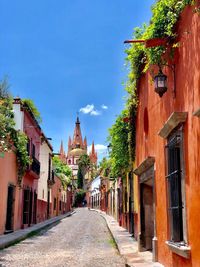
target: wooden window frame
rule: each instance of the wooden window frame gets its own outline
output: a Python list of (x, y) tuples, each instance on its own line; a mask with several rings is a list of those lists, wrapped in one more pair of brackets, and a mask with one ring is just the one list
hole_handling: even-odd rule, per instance
[[(168, 207), (167, 205), (168, 211), (168, 222), (169, 232), (168, 236), (169, 240), (168, 242), (173, 244), (177, 246), (187, 246), (188, 241), (187, 238), (186, 215), (186, 208), (185, 185), (185, 171), (184, 148), (184, 142), (183, 125), (181, 125), (173, 130), (173, 132), (168, 136), (167, 143), (166, 148), (165, 146), (166, 152), (166, 175), (167, 195)], [(177, 175), (176, 179), (178, 179), (179, 187), (179, 195), (180, 199), (179, 200), (178, 199), (181, 210), (181, 220), (182, 218), (180, 233), (179, 233), (181, 238), (179, 239), (175, 238), (172, 232), (173, 222), (172, 210), (173, 208), (170, 203), (171, 201), (169, 183), (170, 183), (170, 179), (173, 179), (173, 175)], [(169, 151), (169, 146), (173, 146), (173, 145), (177, 146), (179, 149), (179, 170), (174, 170), (176, 171), (170, 173), (171, 170), (169, 170), (170, 166)], [(172, 181), (171, 186), (174, 185)], [(170, 164), (174, 164), (174, 162)], [(172, 165), (171, 168), (173, 168)], [(172, 176), (171, 178), (169, 177)]]

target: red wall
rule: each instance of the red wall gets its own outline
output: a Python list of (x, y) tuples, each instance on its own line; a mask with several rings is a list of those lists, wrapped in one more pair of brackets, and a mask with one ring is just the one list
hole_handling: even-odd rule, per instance
[[(142, 76), (139, 85), (139, 103), (136, 127), (137, 130), (136, 139), (137, 146), (136, 151), (136, 167), (148, 156), (155, 156), (155, 184), (157, 192), (156, 212), (157, 216), (156, 222), (157, 224), (158, 250), (158, 260), (166, 266), (170, 266), (178, 267), (183, 265), (189, 267), (189, 266), (200, 267), (200, 240), (199, 236), (200, 222), (199, 218), (200, 210), (200, 167), (200, 118), (193, 116), (193, 112), (200, 107), (200, 18), (198, 14), (193, 12), (194, 7), (187, 7), (183, 13), (178, 28), (178, 33), (180, 45), (175, 56), (176, 60), (176, 98), (173, 98), (173, 78), (171, 69), (166, 68), (162, 71), (168, 76), (168, 90), (161, 99), (154, 91), (154, 87), (152, 82), (152, 78), (149, 72)], [(165, 178), (165, 162), (164, 147), (167, 141), (158, 136), (158, 132), (174, 110), (188, 112), (188, 118), (185, 124), (184, 136), (185, 144), (186, 191), (187, 225), (189, 245), (191, 246), (191, 259), (187, 260), (171, 252), (165, 243), (168, 240), (166, 187)], [(144, 121), (147, 121), (147, 115), (144, 120), (144, 111), (146, 107), (148, 115), (148, 127), (144, 127)]]

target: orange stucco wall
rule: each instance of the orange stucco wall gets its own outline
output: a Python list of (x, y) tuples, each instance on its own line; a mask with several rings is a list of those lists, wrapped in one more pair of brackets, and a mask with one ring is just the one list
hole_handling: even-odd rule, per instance
[[(193, 12), (194, 7), (187, 7), (182, 14), (181, 19), (178, 25), (178, 37), (180, 42), (180, 46), (176, 53), (176, 97), (173, 99), (173, 83), (172, 72), (170, 68), (164, 68), (163, 71), (168, 77), (168, 90), (161, 99), (155, 92), (150, 72), (148, 72), (141, 77), (139, 84), (139, 103), (136, 129), (137, 127), (136, 141), (137, 145), (136, 152), (136, 167), (148, 156), (155, 156), (155, 175), (156, 197), (156, 217), (158, 244), (158, 261), (168, 267), (190, 266), (195, 267), (200, 267), (200, 238), (199, 236), (200, 222), (199, 216), (200, 212), (200, 149), (200, 118), (193, 116), (193, 112), (200, 107), (200, 18), (198, 14)], [(187, 260), (171, 252), (165, 242), (168, 238), (167, 206), (166, 193), (165, 168), (165, 162), (164, 147), (166, 144), (166, 140), (157, 135), (159, 131), (169, 117), (175, 111), (181, 111), (188, 112), (188, 116), (184, 128), (185, 156), (185, 164), (186, 178), (185, 176), (186, 203), (188, 240), (191, 247), (191, 258)], [(144, 111), (146, 107), (147, 112), (145, 120), (144, 119)], [(147, 123), (144, 128), (144, 120)], [(159, 71), (156, 68), (155, 73)]]
[(0, 234), (3, 234), (5, 230), (6, 219), (7, 207), (7, 201), (8, 185), (10, 184), (14, 186), (15, 186), (15, 192), (14, 213), (14, 220), (13, 222), (14, 230), (20, 229), (21, 225), (21, 208), (20, 210), (21, 202), (21, 190), (17, 185), (17, 172), (16, 161), (16, 157), (14, 153), (10, 152), (11, 153), (5, 153), (5, 154), (4, 158), (0, 158), (0, 184), (1, 182), (0, 191)]

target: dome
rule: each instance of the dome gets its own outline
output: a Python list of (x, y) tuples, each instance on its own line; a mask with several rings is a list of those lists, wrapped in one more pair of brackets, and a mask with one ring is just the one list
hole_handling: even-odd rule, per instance
[(71, 150), (69, 154), (71, 155), (69, 156), (80, 156), (86, 153), (85, 150), (78, 148), (74, 148), (76, 149)]

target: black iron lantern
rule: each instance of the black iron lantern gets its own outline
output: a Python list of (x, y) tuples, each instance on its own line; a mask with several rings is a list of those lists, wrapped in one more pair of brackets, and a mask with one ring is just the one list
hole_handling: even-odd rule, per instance
[(110, 153), (112, 148), (112, 146), (110, 142), (107, 147), (108, 151), (108, 153)]
[(163, 95), (167, 90), (167, 76), (164, 74), (163, 73), (160, 67), (159, 73), (154, 77), (155, 88), (155, 92), (159, 94), (160, 97), (164, 96)]

